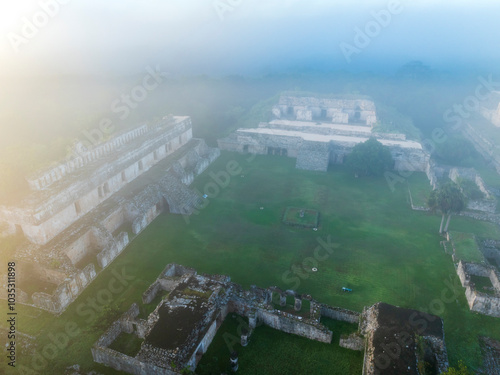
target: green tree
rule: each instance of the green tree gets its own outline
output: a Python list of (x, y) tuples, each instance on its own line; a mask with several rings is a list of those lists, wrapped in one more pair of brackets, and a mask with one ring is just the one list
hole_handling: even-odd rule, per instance
[(472, 372), (469, 371), (466, 366), (462, 361), (460, 361), (458, 367), (459, 368), (452, 368), (450, 367), (447, 372), (442, 373), (442, 375), (472, 375)]
[(448, 215), (444, 232), (447, 232), (452, 214), (461, 212), (465, 208), (466, 202), (466, 198), (458, 186), (452, 182), (448, 182), (438, 188), (432, 191), (429, 196), (427, 202), (428, 207), (433, 211), (439, 210), (442, 214), (442, 218), (440, 226), (439, 233), (443, 233), (443, 227), (445, 216)]
[(366, 141), (355, 146), (352, 151), (347, 157), (346, 164), (350, 168), (358, 175), (373, 176), (381, 176), (386, 170), (391, 169), (394, 163), (393, 159), (388, 147), (384, 146), (374, 138), (371, 138)]

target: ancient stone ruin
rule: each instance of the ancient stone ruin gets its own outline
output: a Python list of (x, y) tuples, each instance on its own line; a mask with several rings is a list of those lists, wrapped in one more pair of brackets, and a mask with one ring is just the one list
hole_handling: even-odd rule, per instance
[[(198, 275), (195, 270), (170, 263), (142, 296), (143, 304), (151, 303), (160, 293), (166, 294), (153, 312), (145, 319), (139, 318), (139, 307), (135, 304), (101, 336), (92, 349), (93, 361), (136, 375), (176, 375), (185, 369), (194, 370), (202, 356), (207, 350), (223, 321), (229, 313), (235, 313), (248, 319), (248, 324), (236, 341), (245, 347), (257, 325), (263, 324), (282, 331), (325, 343), (332, 343), (332, 332), (319, 321), (323, 317), (357, 324), (361, 322), (359, 333), (340, 339), (340, 345), (355, 350), (365, 350), (365, 368), (366, 374), (417, 374), (418, 360), (430, 362), (440, 370), (446, 370), (448, 365), (442, 320), (438, 317), (384, 304), (377, 304), (365, 310), (362, 315), (356, 312), (320, 303), (308, 295), (300, 295), (290, 290), (284, 291), (276, 287), (263, 289), (253, 286), (247, 291), (239, 285), (231, 282), (229, 277), (220, 275)], [(404, 335), (406, 346), (400, 350), (401, 359), (390, 365), (390, 372), (366, 370), (380, 367), (377, 361), (386, 345)], [(122, 333), (132, 334), (143, 341), (137, 354), (131, 356), (109, 348)], [(423, 328), (411, 325), (413, 314), (419, 319), (424, 317), (430, 321), (429, 325)], [(419, 357), (417, 350), (418, 345), (425, 349), (425, 357)], [(237, 367), (237, 353), (232, 352), (231, 359)], [(392, 335), (380, 340), (380, 335)]]
[[(470, 309), (479, 313), (496, 317), (500, 317), (500, 274), (496, 268), (492, 266), (460, 261), (457, 268), (457, 273), (460, 279), (462, 286), (466, 289), (465, 292), (468, 303)], [(480, 286), (481, 280), (484, 279), (486, 285)]]
[(320, 99), (313, 97), (282, 96), (278, 104), (271, 109), (275, 119), (267, 123), (260, 123), (257, 128), (241, 128), (229, 136), (218, 141), (219, 149), (247, 153), (280, 155), (297, 158), (296, 167), (300, 169), (326, 171), (330, 164), (341, 164), (354, 146), (373, 137), (389, 148), (395, 162), (394, 168), (398, 170), (413, 171), (425, 171), (429, 162), (429, 155), (419, 142), (408, 140), (404, 134), (384, 134), (372, 132), (372, 126), (376, 121), (375, 105), (372, 101), (365, 99)]
[[(218, 149), (209, 148), (203, 140), (192, 138), (192, 125), (189, 117), (167, 116), (160, 121), (141, 126), (112, 138), (91, 149), (83, 149), (79, 144), (78, 156), (29, 178), (32, 192), (14, 207), (0, 207), (0, 220), (28, 239), (31, 244), (20, 249), (16, 254), (20, 278), (21, 290), (18, 290), (19, 302), (28, 304), (59, 314), (77, 297), (90, 282), (122, 252), (132, 237), (138, 234), (163, 211), (189, 215), (201, 198), (188, 187), (195, 177), (206, 169), (221, 153)], [(39, 289), (29, 293), (23, 291), (23, 285)]]
[(500, 91), (492, 91), (488, 96), (486, 100), (482, 101), (479, 109), (479, 113), (486, 119), (491, 122), (494, 126), (500, 127)]
[(292, 96), (284, 95), (279, 98), (279, 103), (272, 108), (273, 115), (278, 119), (285, 118), (301, 121), (327, 121), (340, 124), (358, 124), (370, 126), (374, 125), (377, 120), (375, 106), (372, 101), (361, 97), (354, 99), (326, 99), (314, 97), (300, 96)]
[(497, 200), (488, 190), (483, 180), (474, 168), (462, 168), (452, 167), (449, 172), (449, 178), (456, 183), (460, 185), (462, 181), (470, 181), (477, 191), (483, 194), (483, 197), (471, 197), (467, 195), (467, 191), (462, 188), (462, 190), (468, 199), (467, 202), (467, 209), (472, 210), (490, 213), (496, 213)]
[(454, 121), (458, 120), (457, 124), (466, 138), (467, 138), (471, 141), (475, 148), (484, 158), (491, 165), (500, 173), (500, 154), (494, 140), (489, 137), (483, 129), (491, 126), (500, 127), (500, 91), (491, 91), (485, 100), (482, 100), (479, 107), (479, 111), (480, 116), (474, 116), (470, 119), (464, 121), (457, 117)]
[(438, 374), (447, 370), (449, 365), (444, 336), (443, 320), (436, 316), (427, 314), (416, 310), (402, 308), (382, 303), (378, 303), (370, 307), (365, 308), (361, 317), (360, 330), (361, 334), (365, 336), (366, 340), (363, 375), (398, 375), (402, 374), (417, 375), (421, 374), (424, 367)]

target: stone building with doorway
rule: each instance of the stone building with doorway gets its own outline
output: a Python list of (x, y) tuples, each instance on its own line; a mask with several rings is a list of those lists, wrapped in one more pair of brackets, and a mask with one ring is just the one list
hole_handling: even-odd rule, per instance
[(327, 171), (329, 164), (341, 164), (356, 145), (373, 137), (389, 148), (395, 162), (394, 169), (401, 171), (426, 171), (429, 164), (430, 156), (419, 142), (406, 139), (405, 134), (383, 133), (372, 132), (377, 119), (374, 102), (365, 98), (359, 99), (322, 99), (311, 97), (282, 96), (277, 104), (272, 109), (273, 120), (261, 123), (255, 128), (240, 128), (227, 137), (218, 140), (219, 149), (247, 153), (278, 155), (296, 158), (296, 167), (300, 169)]

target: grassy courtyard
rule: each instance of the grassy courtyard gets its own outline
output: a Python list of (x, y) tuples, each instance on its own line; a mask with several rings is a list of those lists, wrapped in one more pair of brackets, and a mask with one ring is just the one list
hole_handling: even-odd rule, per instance
[[(188, 218), (177, 215), (162, 214), (139, 236), (127, 248), (60, 317), (23, 307), (18, 319), (18, 329), (25, 333), (40, 336), (39, 351), (50, 345), (54, 336), (77, 326), (79, 334), (70, 338), (46, 365), (39, 364), (41, 374), (48, 368), (55, 373), (63, 373), (66, 367), (78, 363), (85, 370), (94, 369), (103, 374), (114, 374), (118, 372), (93, 363), (90, 348), (119, 313), (126, 311), (133, 302), (138, 302), (144, 312), (152, 307), (140, 304), (142, 294), (168, 263), (176, 262), (196, 269), (200, 272), (230, 275), (233, 281), (248, 287), (253, 284), (262, 287), (273, 285), (311, 295), (322, 302), (359, 311), (364, 307), (380, 301), (434, 313), (443, 317), (450, 360), (454, 365), (462, 358), (472, 369), (480, 365), (479, 335), (486, 335), (500, 340), (500, 325), (497, 319), (470, 313), (451, 259), (439, 245), (439, 216), (411, 210), (408, 201), (408, 186), (400, 182), (392, 192), (384, 178), (356, 178), (342, 167), (335, 167), (327, 173), (295, 170), (295, 159), (269, 156), (253, 157), (229, 153), (225, 153), (191, 186), (202, 192), (210, 186), (205, 208)], [(351, 361), (336, 361), (345, 354), (338, 346), (338, 336), (350, 327), (333, 327), (334, 345), (319, 344), (261, 327), (255, 333), (248, 347), (240, 350), (240, 370), (241, 374), (273, 373), (279, 364), (286, 374), (303, 374), (306, 367), (285, 367), (291, 359), (306, 366), (309, 374), (330, 374), (333, 368), (340, 374), (357, 374), (363, 356), (353, 352)], [(286, 207), (303, 207), (321, 212), (321, 224), (318, 230), (288, 226), (281, 221)], [(450, 228), (457, 231), (474, 233), (478, 236), (500, 239), (500, 232), (496, 226), (462, 217), (453, 217)], [(109, 289), (110, 280), (118, 278), (123, 281), (124, 289), (115, 293), (105, 307), (94, 302), (100, 291)], [(233, 176), (222, 187), (214, 188), (213, 173), (222, 175), (230, 162), (241, 167), (241, 174)], [(325, 259), (316, 260), (313, 253), (320, 241), (335, 243), (335, 251)], [(224, 347), (221, 343), (222, 330), (216, 337), (212, 357), (222, 358)], [(424, 187), (425, 174), (414, 174), (410, 179)], [(19, 356), (19, 364), (33, 367), (33, 359)], [(269, 363), (259, 371), (253, 369), (261, 359)], [(341, 287), (353, 288), (353, 293), (343, 293)], [(300, 269), (300, 275), (290, 272), (292, 267)], [(454, 290), (458, 295), (449, 302)], [(235, 328), (227, 322), (226, 330)], [(0, 313), (7, 313), (2, 305)], [(135, 344), (127, 349), (135, 351)], [(318, 272), (309, 272), (315, 266)]]
[(484, 256), (479, 248), (475, 235), (472, 233), (466, 233), (451, 231), (450, 234), (451, 241), (453, 242), (455, 250), (455, 254), (457, 261), (460, 260), (467, 262), (480, 263), (485, 261)]
[(285, 211), (283, 218), (283, 223), (289, 225), (301, 227), (306, 228), (314, 228), (318, 227), (319, 219), (319, 212), (315, 210), (306, 209), (302, 209), (294, 207), (288, 207)]

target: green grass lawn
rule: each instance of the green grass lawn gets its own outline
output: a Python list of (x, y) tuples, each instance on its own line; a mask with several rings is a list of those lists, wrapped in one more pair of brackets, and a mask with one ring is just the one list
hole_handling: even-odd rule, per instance
[(493, 285), (488, 277), (479, 276), (475, 275), (471, 275), (471, 279), (470, 281), (475, 284), (475, 286), (476, 290), (482, 293), (490, 294), (491, 295), (495, 295), (495, 290), (493, 289)]
[(133, 357), (138, 353), (141, 347), (143, 340), (139, 338), (133, 334), (129, 334), (122, 332), (117, 338), (110, 346), (110, 348), (119, 352), (127, 355)]
[(472, 233), (466, 233), (454, 231), (450, 231), (450, 236), (454, 246), (455, 250), (455, 254), (457, 261), (462, 260), (468, 262), (480, 263), (485, 261), (484, 256), (480, 250), (476, 240), (476, 236)]
[[(128, 246), (126, 250), (106, 269), (102, 272), (72, 305), (57, 318), (47, 313), (19, 306), (18, 329), (23, 332), (39, 336), (39, 352), (51, 346), (53, 335), (78, 327), (79, 334), (68, 339), (39, 373), (49, 369), (54, 373), (63, 373), (66, 367), (78, 363), (85, 370), (94, 370), (103, 374), (117, 374), (114, 370), (93, 363), (90, 348), (118, 314), (127, 310), (136, 301), (144, 312), (152, 309), (141, 304), (141, 296), (167, 264), (173, 262), (196, 268), (199, 273), (225, 274), (246, 287), (255, 284), (260, 287), (278, 286), (284, 289), (294, 288), (300, 293), (310, 294), (320, 302), (360, 311), (364, 307), (380, 301), (434, 313), (443, 317), (450, 360), (454, 365), (462, 358), (469, 367), (476, 368), (480, 365), (479, 335), (486, 335), (500, 340), (500, 320), (470, 312), (451, 259), (439, 245), (439, 216), (411, 210), (408, 203), (408, 187), (399, 183), (393, 193), (384, 178), (356, 178), (342, 167), (335, 167), (327, 173), (296, 170), (294, 158), (262, 156), (252, 160), (243, 155), (224, 153), (213, 165), (192, 184), (201, 191), (213, 180), (208, 173), (224, 171), (229, 161), (236, 161), (242, 169), (242, 175), (231, 177), (228, 187), (220, 188), (218, 194), (206, 200), (207, 206), (187, 219), (179, 215), (162, 214)], [(274, 373), (274, 365), (284, 366), (288, 374), (304, 374), (303, 367), (287, 367), (287, 362), (308, 364), (311, 357), (319, 365), (307, 367), (310, 374), (350, 373), (358, 368), (362, 356), (346, 361), (337, 361), (340, 351), (338, 340), (331, 345), (317, 343), (261, 327), (255, 333), (250, 344), (240, 352), (241, 366), (249, 375), (261, 357), (270, 363), (254, 373)], [(319, 230), (292, 227), (281, 223), (285, 207), (307, 207), (321, 212), (321, 226)], [(497, 226), (463, 217), (453, 217), (450, 226), (452, 230), (474, 233), (481, 237), (500, 239), (500, 232)], [(114, 292), (104, 308), (92, 301), (103, 291), (109, 290), (109, 283), (117, 274), (126, 275), (125, 288)], [(339, 245), (329, 257), (314, 264), (310, 262), (319, 239), (328, 240)], [(294, 278), (286, 277), (292, 266), (309, 268), (317, 267), (319, 271)], [(456, 286), (458, 294), (451, 302), (440, 304), (443, 295), (450, 296), (449, 284)], [(426, 178), (424, 174), (414, 173), (411, 179), (423, 185)], [(19, 356), (17, 364), (32, 364), (33, 359)], [(342, 293), (341, 286), (353, 289), (353, 293)], [(0, 306), (0, 313), (6, 315), (5, 306)]]
[(196, 373), (200, 375), (208, 375), (225, 373), (230, 373), (229, 356), (232, 349), (238, 351), (239, 374), (248, 375), (273, 374), (273, 375), (306, 374), (361, 375), (363, 359), (363, 353), (342, 348), (338, 345), (341, 334), (349, 334), (356, 331), (357, 326), (349, 323), (335, 321), (330, 319), (323, 319), (322, 323), (329, 327), (333, 334), (332, 344), (326, 344), (312, 341), (302, 337), (290, 335), (270, 328), (266, 326), (259, 326), (252, 334), (247, 347), (243, 348), (237, 339), (240, 325), (245, 326), (241, 319), (234, 315), (229, 315), (219, 330), (216, 337), (199, 364)]
[(408, 177), (407, 181), (409, 190), (410, 190), (412, 199), (413, 201), (413, 205), (419, 207), (427, 207), (427, 200), (432, 189), (428, 179), (423, 177), (421, 173), (414, 173)]

